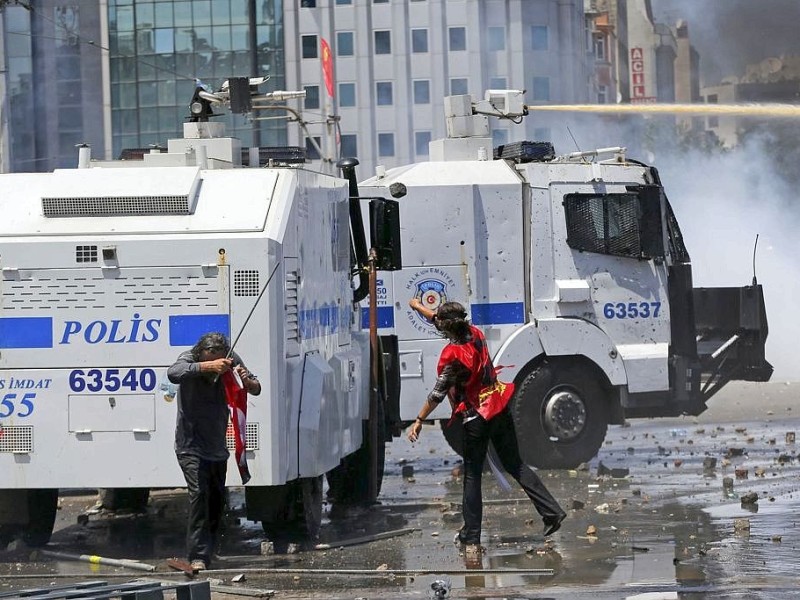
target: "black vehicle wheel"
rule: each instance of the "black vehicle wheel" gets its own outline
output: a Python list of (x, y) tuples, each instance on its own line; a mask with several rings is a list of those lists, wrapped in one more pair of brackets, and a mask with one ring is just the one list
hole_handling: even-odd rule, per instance
[(440, 425), (444, 438), (452, 450), (461, 457), (463, 457), (464, 442), (464, 428), (463, 423), (460, 417), (456, 417), (458, 418), (441, 420)]
[(27, 493), (27, 498), (29, 521), (22, 531), (22, 539), (29, 547), (38, 547), (46, 545), (50, 540), (53, 531), (58, 503), (58, 489), (29, 489)]
[(524, 377), (518, 387), (511, 405), (522, 459), (528, 464), (538, 468), (569, 469), (589, 460), (596, 455), (606, 435), (608, 422), (605, 397), (602, 387), (586, 368), (575, 363), (547, 359)]
[(323, 479), (321, 475), (320, 477), (306, 478), (301, 481), (302, 508), (303, 522), (305, 533), (308, 539), (314, 541), (318, 539), (320, 531), (322, 519), (323, 495)]
[(99, 497), (102, 508), (112, 511), (129, 511), (139, 513), (146, 512), (149, 500), (150, 488), (105, 488), (99, 490)]

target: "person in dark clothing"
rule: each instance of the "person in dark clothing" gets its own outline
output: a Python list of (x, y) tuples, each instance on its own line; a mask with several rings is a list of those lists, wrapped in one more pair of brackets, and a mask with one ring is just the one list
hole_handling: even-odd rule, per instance
[(225, 374), (232, 370), (239, 376), (245, 389), (252, 395), (260, 394), (261, 386), (257, 378), (249, 372), (238, 355), (232, 352), (225, 336), (220, 333), (209, 333), (202, 336), (192, 349), (182, 353), (168, 370), (168, 378), (173, 383), (179, 384), (175, 444), (175, 452), (187, 484), (190, 504), (187, 533), (187, 545), (188, 559), (195, 570), (207, 569), (210, 565), (219, 527), (223, 516), (226, 472), (229, 454), (226, 442), (229, 414), (223, 381)]
[(558, 531), (566, 514), (544, 485), (534, 470), (521, 461), (513, 420), (508, 407), (515, 386), (498, 381), (483, 333), (467, 321), (465, 308), (457, 302), (446, 302), (435, 311), (425, 308), (417, 298), (411, 300), (410, 306), (434, 325), (449, 341), (440, 356), (437, 381), (408, 433), (408, 439), (413, 442), (417, 441), (424, 421), (447, 395), (450, 399), (454, 412), (453, 418), (461, 418), (464, 430), (463, 525), (455, 540), (473, 551), (480, 551), (482, 511), (481, 476), (490, 441), (494, 447), (504, 469), (519, 483), (543, 519), (545, 537)]

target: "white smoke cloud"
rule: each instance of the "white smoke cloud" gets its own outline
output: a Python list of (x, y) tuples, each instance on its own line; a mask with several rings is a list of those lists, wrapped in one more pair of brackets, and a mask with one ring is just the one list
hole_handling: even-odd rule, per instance
[(707, 154), (696, 151), (677, 156), (673, 153), (656, 153), (655, 164), (659, 169), (665, 189), (678, 218), (693, 265), (694, 286), (698, 287), (737, 286), (750, 284), (753, 274), (753, 250), (756, 234), (759, 238), (756, 262), (757, 280), (764, 286), (765, 302), (770, 329), (765, 355), (775, 368), (773, 380), (800, 380), (800, 362), (797, 358), (796, 344), (800, 337), (800, 324), (796, 316), (800, 291), (800, 267), (796, 258), (800, 247), (796, 234), (800, 219), (797, 209), (791, 210), (791, 199), (795, 196), (772, 170), (763, 150), (764, 140), (755, 140), (728, 154)]

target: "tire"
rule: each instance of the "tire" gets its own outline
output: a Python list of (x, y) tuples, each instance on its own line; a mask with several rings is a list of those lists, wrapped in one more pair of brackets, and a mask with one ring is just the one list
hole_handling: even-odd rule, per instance
[[(363, 442), (361, 447), (353, 453), (343, 458), (339, 465), (327, 473), (328, 491), (328, 499), (334, 504), (341, 506), (365, 505), (371, 501), (369, 487), (370, 465), (370, 442), (368, 422), (364, 422), (362, 430)], [(385, 443), (386, 427), (383, 402), (379, 397), (378, 406), (378, 414), (377, 493), (380, 494), (385, 466)]]
[(528, 464), (537, 468), (554, 469), (570, 469), (588, 461), (596, 455), (604, 440), (607, 430), (608, 418), (605, 394), (601, 386), (585, 366), (572, 362), (547, 359), (522, 378), (512, 401), (512, 409), (521, 457)]
[(440, 425), (444, 438), (452, 450), (458, 455), (463, 457), (464, 443), (464, 427), (461, 418), (457, 417), (451, 421), (447, 419), (440, 420)]
[(58, 489), (28, 489), (27, 494), (27, 499), (29, 520), (27, 525), (22, 528), (22, 540), (30, 547), (40, 547), (45, 545), (50, 541), (53, 531), (58, 503)]
[(323, 476), (301, 479), (302, 515), (303, 527), (306, 538), (314, 541), (318, 540), (322, 521), (323, 489)]
[(99, 490), (99, 496), (102, 507), (107, 510), (116, 511), (146, 512), (148, 504), (150, 488), (105, 488)]

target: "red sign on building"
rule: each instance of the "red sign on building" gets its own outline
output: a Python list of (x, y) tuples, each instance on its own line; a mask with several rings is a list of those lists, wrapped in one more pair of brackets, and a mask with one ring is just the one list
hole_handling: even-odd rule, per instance
[(642, 48), (631, 48), (630, 53), (631, 89), (632, 87), (632, 101), (636, 99), (642, 99), (646, 97), (644, 54)]

